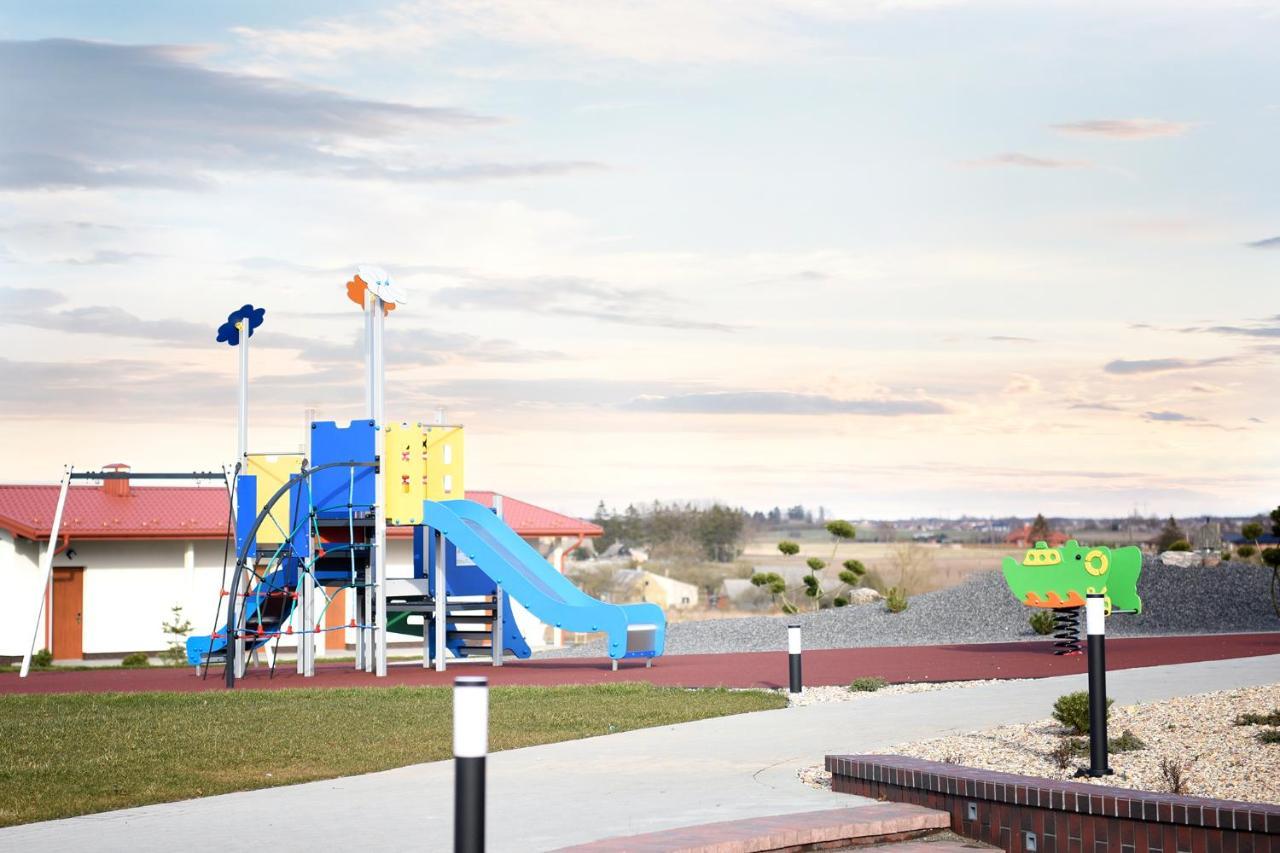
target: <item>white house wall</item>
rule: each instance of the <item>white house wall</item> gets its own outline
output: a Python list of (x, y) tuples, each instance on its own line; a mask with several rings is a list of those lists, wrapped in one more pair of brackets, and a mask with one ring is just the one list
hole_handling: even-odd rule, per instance
[[(224, 542), (209, 540), (71, 540), (74, 558), (59, 554), (54, 567), (84, 568), (82, 640), (85, 656), (110, 656), (164, 649), (169, 641), (161, 626), (171, 618), (172, 605), (182, 605), (182, 616), (192, 623), (192, 634), (203, 635), (224, 624), (226, 602), (219, 592), (228, 581), (223, 578)], [(41, 591), (38, 545), (0, 530), (0, 582), (6, 594), (0, 596), (0, 656), (17, 657), (25, 653)], [(520, 604), (509, 600), (509, 613), (533, 648), (546, 646), (543, 624)], [(388, 577), (412, 577), (412, 540), (395, 539), (388, 542)], [(42, 617), (36, 648), (48, 645)], [(350, 621), (354, 596), (349, 589), (344, 621)], [(346, 644), (355, 644), (355, 630), (344, 630)], [(282, 637), (279, 646), (293, 649), (294, 638)], [(391, 635), (397, 641), (409, 641), (408, 636)], [(317, 653), (325, 654), (321, 641)]]

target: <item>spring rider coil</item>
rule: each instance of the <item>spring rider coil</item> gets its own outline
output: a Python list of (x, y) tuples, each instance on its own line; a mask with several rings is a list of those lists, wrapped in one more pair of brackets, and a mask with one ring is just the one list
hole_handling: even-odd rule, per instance
[(1063, 608), (1053, 608), (1054, 622), (1054, 655), (1078, 655), (1082, 653), (1080, 637), (1080, 607), (1065, 607)]

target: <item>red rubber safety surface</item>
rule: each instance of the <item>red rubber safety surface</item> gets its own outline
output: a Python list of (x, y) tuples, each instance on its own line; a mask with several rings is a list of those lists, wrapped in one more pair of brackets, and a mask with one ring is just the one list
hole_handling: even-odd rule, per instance
[[(278, 668), (273, 679), (265, 666), (250, 670), (237, 686), (256, 689), (449, 685), (457, 674), (484, 675), (495, 685), (545, 685), (614, 683), (631, 680), (680, 687), (787, 687), (788, 657), (784, 649), (777, 652), (706, 655), (675, 655), (657, 659), (651, 669), (636, 661), (622, 661), (618, 672), (613, 672), (607, 659), (569, 658), (511, 661), (499, 668), (478, 664), (452, 664), (445, 674), (422, 668), (419, 663), (392, 664), (385, 679), (354, 670), (351, 663), (320, 665), (314, 678), (297, 676), (291, 660)], [(1086, 672), (1086, 656), (1053, 656), (1051, 643), (1041, 641), (966, 645), (888, 647), (805, 651), (803, 655), (803, 676), (807, 686), (847, 684), (857, 677), (878, 676), (892, 683), (989, 679), (1035, 678)], [(205, 680), (195, 676), (191, 668), (159, 668), (36, 672), (21, 680), (16, 673), (0, 673), (0, 694), (23, 693), (190, 691), (225, 689), (221, 668), (215, 668)], [(1108, 670), (1280, 654), (1280, 632), (1267, 633), (1108, 639), (1106, 653)]]

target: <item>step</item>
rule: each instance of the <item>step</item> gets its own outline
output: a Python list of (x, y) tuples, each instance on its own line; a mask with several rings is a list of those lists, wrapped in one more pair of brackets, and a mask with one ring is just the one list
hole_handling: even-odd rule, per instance
[[(859, 846), (917, 838), (950, 827), (950, 814), (916, 805), (886, 802), (854, 807), (815, 811), (698, 825), (626, 837), (619, 837), (563, 848), (559, 853), (604, 853), (608, 851), (706, 853), (741, 853), (803, 849), (815, 845), (833, 848), (842, 843)], [(950, 853), (950, 849), (941, 845), (955, 842), (927, 843), (928, 853)], [(890, 851), (903, 849), (889, 846)]]

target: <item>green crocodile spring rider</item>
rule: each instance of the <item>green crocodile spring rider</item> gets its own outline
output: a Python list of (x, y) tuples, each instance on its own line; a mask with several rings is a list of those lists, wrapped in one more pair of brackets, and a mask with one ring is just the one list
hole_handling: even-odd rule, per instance
[(1042, 540), (1026, 552), (1021, 562), (1011, 557), (1003, 558), (1003, 574), (1014, 596), (1027, 606), (1052, 609), (1055, 615), (1056, 654), (1079, 653), (1079, 612), (1088, 593), (1103, 593), (1107, 615), (1114, 611), (1140, 613), (1143, 605), (1136, 589), (1142, 565), (1142, 551), (1133, 545), (1113, 550), (1105, 547), (1084, 548), (1075, 540), (1069, 540), (1061, 547), (1051, 548)]

